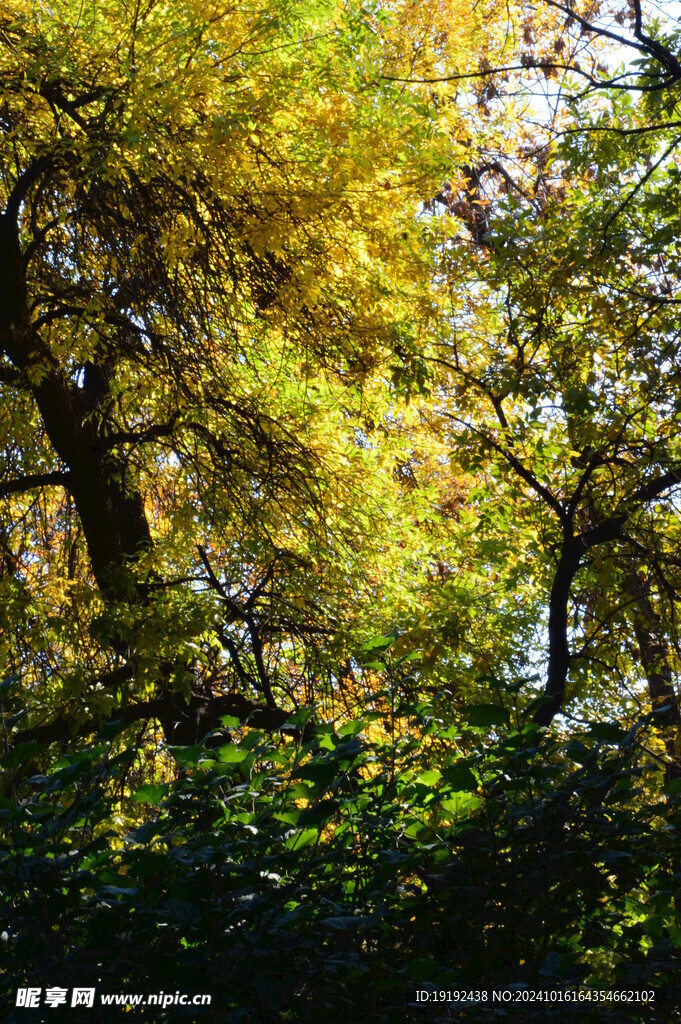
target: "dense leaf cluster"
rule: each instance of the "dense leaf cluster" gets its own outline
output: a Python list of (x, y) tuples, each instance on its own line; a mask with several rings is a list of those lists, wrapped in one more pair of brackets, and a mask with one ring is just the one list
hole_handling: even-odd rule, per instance
[[(214, 1001), (199, 1019), (244, 1024), (328, 1021), (393, 1024), (407, 1020), (670, 1021), (678, 1011), (681, 887), (679, 636), (681, 447), (681, 243), (679, 237), (681, 35), (674, 15), (642, 2), (265, 0), (230, 7), (219, 0), (51, 0), (50, 6), (5, 0), (0, 11), (0, 475), (0, 882), (7, 897), (0, 922), (9, 1021), (33, 1018), (12, 1001), (18, 985), (95, 985), (100, 992), (207, 991)], [(416, 992), (570, 990), (654, 989), (654, 1004), (428, 1004)], [(176, 1006), (136, 1009), (144, 1020), (194, 1019)], [(116, 1020), (122, 1011), (98, 1007), (89, 1019)]]
[[(499, 705), (482, 706), (467, 721), (445, 722), (436, 708), (397, 701), (390, 709), (338, 727), (320, 727), (306, 744), (240, 728), (220, 747), (175, 748), (180, 774), (169, 782), (146, 782), (131, 793), (130, 776), (142, 750), (110, 732), (91, 745), (17, 784), (16, 799), (2, 799), (1, 884), (12, 895), (2, 918), (10, 994), (18, 984), (94, 985), (102, 992), (198, 990), (212, 993), (213, 1005), (199, 1019), (231, 1022), (318, 1021), (480, 1020), (496, 1019), (500, 1007), (478, 1003), (459, 1013), (416, 1004), (416, 991), (475, 989), (562, 990), (580, 987), (656, 990), (655, 1019), (664, 1019), (678, 1000), (679, 936), (675, 910), (680, 885), (678, 785), (662, 793), (659, 766), (649, 752), (655, 728), (649, 717), (628, 732), (601, 723), (563, 737), (546, 734), (535, 725), (496, 725), (496, 739), (484, 741), (487, 719), (505, 717)], [(622, 1020), (620, 1007), (546, 1004), (516, 1006), (516, 1020)], [(18, 773), (31, 751), (18, 748), (4, 763)], [(145, 1010), (152, 1020), (177, 1019), (175, 1008)], [(41, 1019), (38, 1011), (10, 1010), (8, 1020)], [(650, 1020), (641, 1004), (626, 1020)]]

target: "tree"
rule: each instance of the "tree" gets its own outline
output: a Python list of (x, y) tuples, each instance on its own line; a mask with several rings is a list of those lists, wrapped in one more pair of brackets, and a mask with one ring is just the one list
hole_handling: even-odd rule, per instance
[(465, 36), (441, 34), (443, 14), (427, 23), (412, 9), (403, 24), (385, 10), (277, 4), (243, 11), (211, 4), (82, 7), (63, 0), (47, 11), (4, 8), (0, 106), (4, 133), (0, 316), (3, 404), (2, 498), (6, 509), (2, 540), (7, 663), (22, 677), (32, 711), (25, 739), (64, 740), (103, 716), (161, 720), (168, 740), (190, 742), (216, 727), (224, 713), (281, 726), (311, 676), (346, 662), (350, 608), (367, 594), (368, 565), (385, 544), (377, 526), (397, 484), (372, 466), (371, 449), (361, 441), (362, 423), (384, 404), (382, 379), (401, 392), (423, 388), (420, 337), (434, 317), (430, 263), (414, 213), (417, 198), (434, 187), (453, 152), (451, 111), (441, 129), (422, 100), (427, 89), (390, 84), (383, 72), (406, 65), (424, 75), (450, 52), (465, 60)]
[[(438, 369), (439, 399), (432, 419), (451, 439), (454, 461), (479, 472), (486, 461), (489, 474), (480, 526), (489, 539), (505, 540), (506, 576), (510, 590), (518, 559), (525, 562), (522, 576), (541, 582), (547, 601), (539, 643), (546, 651), (545, 699), (536, 710), (536, 720), (546, 726), (566, 705), (569, 673), (576, 693), (588, 702), (609, 674), (635, 693), (641, 664), (660, 723), (678, 727), (678, 703), (672, 680), (677, 664), (676, 494), (681, 475), (677, 437), (678, 392), (677, 235), (672, 209), (677, 197), (677, 170), (672, 156), (679, 142), (673, 102), (666, 91), (674, 84), (672, 41), (659, 42), (643, 31), (637, 7), (634, 50), (647, 53), (646, 61), (614, 78), (603, 70), (578, 101), (571, 95), (569, 112), (548, 121), (545, 138), (518, 162), (517, 181), (505, 169), (510, 154), (483, 152), (464, 185), (478, 213), (450, 187), (436, 202), (467, 225), (472, 241), (442, 247), (441, 267), (453, 277), (439, 346), (431, 356)], [(477, 282), (461, 309), (454, 289), (464, 259)], [(630, 93), (643, 90), (644, 100), (632, 105)], [(510, 613), (511, 630), (519, 614), (514, 606)]]
[[(235, 1021), (404, 1020), (415, 987), (656, 987), (656, 1013), (673, 1012), (679, 963), (678, 572), (679, 413), (677, 33), (672, 25), (605, 5), (276, 3), (235, 9), (208, 2), (85, 5), (59, 0), (48, 9), (6, 3), (0, 18), (1, 191), (0, 242), (0, 645), (9, 673), (0, 679), (1, 773), (0, 940), (12, 982), (168, 989), (179, 975), (204, 977), (216, 1000), (205, 1020)], [(522, 1003), (532, 1021), (563, 1010), (557, 1003)], [(594, 1020), (612, 1020), (612, 1003), (590, 1006)], [(638, 63), (612, 70), (628, 51)], [(642, 998), (631, 1019), (648, 1019)]]

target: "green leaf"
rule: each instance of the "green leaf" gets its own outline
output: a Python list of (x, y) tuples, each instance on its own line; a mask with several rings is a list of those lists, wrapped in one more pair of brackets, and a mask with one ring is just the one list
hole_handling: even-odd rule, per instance
[(394, 643), (397, 637), (397, 630), (396, 630), (386, 636), (377, 636), (365, 642), (362, 646), (362, 651), (380, 652), (389, 649)]
[(235, 729), (239, 727), (241, 723), (239, 718), (229, 715), (225, 715), (221, 716), (219, 720), (224, 727), (230, 729)]
[(249, 755), (250, 751), (243, 749), (235, 743), (228, 743), (219, 747), (217, 751), (217, 759), (220, 763), (229, 764), (237, 764), (243, 762)]
[(167, 795), (169, 789), (168, 785), (162, 784), (148, 784), (141, 787), (134, 793), (132, 798), (135, 803), (157, 805), (159, 804), (163, 797)]
[(316, 828), (307, 828), (298, 832), (293, 836), (288, 837), (284, 842), (284, 846), (288, 849), (297, 851), (312, 845), (317, 841), (319, 833)]
[(205, 758), (208, 752), (203, 744), (196, 744), (189, 746), (173, 746), (169, 748), (173, 755), (179, 763), (186, 764), (198, 763), (203, 758)]
[(34, 757), (36, 753), (45, 747), (34, 740), (29, 742), (19, 743), (14, 747), (0, 759), (0, 765), (7, 770), (12, 770), (17, 768)]
[(499, 705), (493, 704), (472, 704), (467, 706), (464, 712), (464, 717), (469, 724), (475, 727), (484, 728), (507, 725), (510, 721), (510, 713), (504, 708)]
[(455, 764), (445, 767), (442, 771), (442, 776), (455, 792), (473, 792), (477, 791), (479, 784), (475, 776), (469, 767)]
[(594, 739), (608, 743), (620, 743), (627, 738), (628, 732), (615, 723), (602, 723), (589, 723), (590, 732)]
[(338, 729), (338, 735), (345, 737), (354, 737), (363, 731), (366, 727), (366, 722), (362, 720), (351, 720)]

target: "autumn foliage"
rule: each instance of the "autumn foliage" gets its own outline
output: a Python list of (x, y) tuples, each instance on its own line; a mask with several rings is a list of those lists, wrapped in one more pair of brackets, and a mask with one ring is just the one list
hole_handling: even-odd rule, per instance
[[(418, 986), (625, 987), (666, 992), (662, 1020), (675, 1012), (679, 943), (679, 525), (681, 374), (679, 187), (681, 38), (672, 13), (632, 3), (295, 2), (229, 6), (216, 2), (2, 2), (0, 10), (0, 626), (2, 745), (0, 873), (10, 898), (4, 928), (11, 985), (105, 982), (110, 990), (171, 986), (174, 972), (205, 972), (216, 1000), (205, 1021), (338, 1021), (419, 1019)], [(535, 1006), (525, 1020), (563, 1020), (549, 1007)], [(594, 1020), (617, 1020), (606, 1005), (589, 1007)], [(628, 1020), (648, 1020), (640, 1000)], [(489, 1019), (483, 1004), (464, 1019)]]

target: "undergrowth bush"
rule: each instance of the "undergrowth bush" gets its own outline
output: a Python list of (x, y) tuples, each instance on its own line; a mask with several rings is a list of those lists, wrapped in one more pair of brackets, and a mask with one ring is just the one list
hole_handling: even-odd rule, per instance
[[(436, 707), (394, 701), (389, 722), (377, 711), (338, 727), (318, 725), (305, 741), (235, 727), (199, 746), (174, 749), (174, 777), (129, 787), (143, 749), (114, 728), (89, 747), (29, 775), (38, 755), (34, 749), (17, 746), (4, 760), (15, 789), (0, 801), (3, 834), (0, 856), (1, 887), (8, 896), (1, 918), (8, 1022), (54, 1019), (76, 1010), (14, 1008), (16, 986), (95, 986), (101, 992), (204, 992), (213, 995), (211, 1008), (136, 1008), (136, 1019), (217, 1021), (233, 1024), (290, 1021), (377, 1022), (515, 1019), (527, 1021), (672, 1019), (679, 994), (680, 932), (675, 904), (678, 895), (679, 799), (674, 783), (664, 790), (654, 752), (654, 723), (649, 715), (627, 734), (615, 726), (594, 725), (564, 736), (523, 724), (498, 705), (473, 706), (457, 721), (445, 720)], [(476, 1002), (463, 1010), (448, 1003), (416, 1002), (416, 993), (444, 990), (562, 990), (579, 986), (656, 991), (654, 1006)], [(121, 1008), (84, 1010), (89, 1021), (121, 1020)]]

